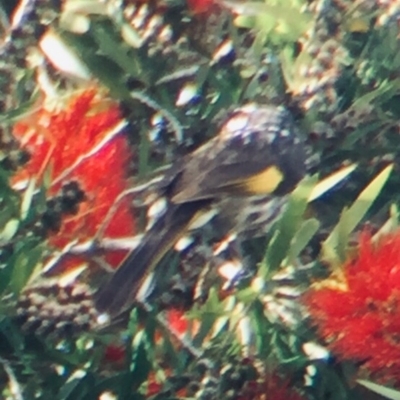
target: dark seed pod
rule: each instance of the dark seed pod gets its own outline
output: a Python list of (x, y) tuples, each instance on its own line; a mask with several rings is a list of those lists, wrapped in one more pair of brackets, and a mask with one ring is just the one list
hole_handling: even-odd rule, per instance
[(50, 279), (33, 285), (25, 289), (18, 301), (16, 307), (17, 320), (25, 331), (43, 337), (49, 336), (58, 339), (69, 338), (94, 329), (97, 325), (97, 313), (94, 308), (92, 298), (92, 292), (86, 284), (75, 282), (66, 285), (62, 285), (55, 279)]

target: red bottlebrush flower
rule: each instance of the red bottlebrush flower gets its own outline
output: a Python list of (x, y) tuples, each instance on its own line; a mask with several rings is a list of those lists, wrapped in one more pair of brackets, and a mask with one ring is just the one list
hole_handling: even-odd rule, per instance
[(163, 387), (162, 384), (158, 383), (155, 379), (149, 381), (147, 389), (146, 397), (150, 397), (159, 394)]
[(192, 13), (197, 14), (204, 14), (210, 12), (214, 7), (216, 3), (216, 0), (187, 0), (188, 6)]
[(225, 10), (229, 11), (233, 15), (240, 15), (244, 7), (248, 7), (249, 6), (244, 6), (243, 2), (234, 0), (232, 1), (228, 0), (187, 0), (187, 4), (190, 11), (194, 15), (202, 17), (206, 17), (212, 14), (218, 14), (221, 10)]
[[(180, 340), (184, 335), (189, 334), (195, 335), (197, 329), (198, 329), (198, 321), (188, 321), (185, 315), (185, 311), (175, 308), (171, 308), (166, 310), (165, 315), (165, 321), (167, 328), (170, 332), (170, 339), (177, 339), (173, 341), (178, 347), (181, 345)], [(155, 337), (156, 341), (162, 340), (165, 334), (164, 332), (156, 331), (156, 335)]]
[(373, 244), (370, 233), (363, 233), (360, 238), (358, 256), (354, 259), (349, 261), (343, 266), (345, 285), (335, 288), (328, 286), (310, 289), (303, 299), (316, 326), (320, 335), (325, 339), (331, 351), (339, 357), (343, 359), (359, 361), (363, 362), (363, 368), (381, 381), (393, 381), (400, 385), (400, 230), (380, 238), (379, 243)]
[(126, 355), (126, 351), (125, 347), (116, 345), (111, 345), (111, 344), (106, 347), (104, 354), (104, 360), (107, 362), (121, 364), (124, 362)]
[(175, 333), (179, 335), (183, 335), (187, 332), (189, 328), (189, 324), (186, 318), (185, 317), (184, 312), (176, 309), (171, 309), (167, 311), (167, 318), (169, 325), (170, 323), (171, 328)]
[[(27, 164), (14, 176), (13, 183), (16, 187), (23, 185), (24, 180), (33, 178), (39, 181), (47, 167), (51, 169), (51, 180), (48, 192), (49, 197), (57, 195), (64, 184), (74, 180), (85, 193), (85, 199), (80, 205), (76, 215), (64, 217), (60, 230), (49, 238), (50, 244), (61, 249), (72, 240), (84, 242), (94, 237), (102, 225), (106, 214), (121, 193), (127, 188), (126, 167), (131, 155), (126, 139), (121, 134), (125, 125), (117, 104), (108, 99), (97, 89), (90, 88), (73, 94), (61, 106), (48, 108), (44, 103), (39, 104), (38, 110), (25, 119), (15, 124), (13, 132), (23, 148), (29, 152), (31, 157)], [(114, 216), (104, 231), (104, 235), (109, 238), (132, 236), (134, 232), (134, 221), (129, 208), (129, 199), (125, 199), (120, 204)], [(122, 252), (118, 254), (106, 254), (107, 261), (113, 266), (117, 266), (126, 253)], [(70, 266), (79, 263), (78, 257), (65, 257), (64, 264)]]

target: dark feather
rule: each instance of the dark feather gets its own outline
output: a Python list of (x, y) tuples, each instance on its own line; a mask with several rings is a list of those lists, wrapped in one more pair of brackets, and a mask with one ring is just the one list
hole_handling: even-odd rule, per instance
[(108, 313), (112, 315), (118, 314), (126, 309), (135, 301), (135, 297), (140, 289), (144, 281), (159, 261), (181, 236), (185, 231), (192, 220), (196, 215), (198, 211), (203, 209), (206, 204), (202, 201), (186, 203), (181, 205), (170, 205), (164, 215), (160, 217), (145, 236), (143, 241), (137, 249), (128, 255), (122, 264), (107, 283), (100, 289), (96, 295), (95, 302), (99, 311)]

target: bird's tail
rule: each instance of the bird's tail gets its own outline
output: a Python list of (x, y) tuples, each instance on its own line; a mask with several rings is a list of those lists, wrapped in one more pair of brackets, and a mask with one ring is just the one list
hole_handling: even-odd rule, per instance
[(103, 313), (107, 313), (111, 317), (119, 314), (132, 305), (135, 300), (137, 294), (145, 280), (160, 260), (173, 246), (186, 230), (196, 216), (196, 214), (205, 207), (204, 201), (195, 201), (187, 203), (175, 205), (170, 204), (163, 215), (155, 223), (145, 235), (141, 244), (127, 256), (120, 266), (105, 285), (99, 289), (95, 296), (95, 303), (98, 310)]

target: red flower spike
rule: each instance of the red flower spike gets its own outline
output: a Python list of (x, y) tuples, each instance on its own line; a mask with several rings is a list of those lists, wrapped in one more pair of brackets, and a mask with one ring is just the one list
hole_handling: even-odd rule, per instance
[(205, 14), (211, 12), (217, 2), (214, 0), (187, 0), (188, 6), (192, 13), (195, 14)]
[[(48, 194), (52, 196), (58, 194), (63, 184), (72, 181), (77, 181), (80, 187), (85, 193), (85, 201), (80, 204), (78, 214), (64, 218), (60, 231), (50, 237), (49, 241), (54, 246), (61, 249), (72, 240), (84, 242), (93, 238), (102, 226), (105, 216), (122, 192), (127, 189), (126, 167), (131, 155), (126, 139), (121, 134), (125, 125), (117, 104), (105, 98), (97, 88), (90, 88), (73, 94), (61, 109), (49, 109), (42, 103), (37, 111), (25, 120), (18, 122), (14, 127), (14, 134), (31, 156), (30, 161), (14, 176), (13, 183), (16, 187), (21, 186), (24, 180), (34, 178), (39, 181), (47, 168), (51, 167), (51, 182)], [(129, 207), (130, 202), (127, 197), (119, 203), (119, 207), (104, 231), (104, 236), (115, 239), (134, 235), (134, 220)], [(111, 253), (105, 255), (106, 260), (115, 268), (125, 256), (125, 252)], [(70, 257), (65, 263), (69, 267), (72, 263)], [(80, 264), (83, 260), (76, 258), (76, 264)]]
[[(176, 308), (171, 308), (166, 311), (165, 316), (166, 320), (165, 321), (167, 324), (171, 334), (171, 338), (178, 339), (173, 342), (179, 347), (181, 344), (178, 338), (182, 338), (185, 334), (192, 333), (194, 329), (193, 325), (198, 325), (195, 320), (191, 325), (187, 319), (186, 319), (184, 311)], [(162, 340), (164, 336), (164, 332), (156, 331), (155, 340), (157, 342)], [(190, 331), (189, 329), (193, 329)]]
[(230, 12), (234, 16), (240, 15), (239, 9), (240, 11), (244, 7), (249, 7), (244, 5), (242, 1), (234, 0), (187, 0), (187, 4), (189, 9), (192, 14), (196, 16), (201, 18), (205, 17), (206, 18), (212, 14), (218, 14), (222, 11), (226, 11)]
[(126, 351), (125, 347), (116, 345), (111, 345), (111, 344), (106, 347), (104, 354), (104, 361), (114, 363), (120, 364), (124, 362), (126, 355)]
[(349, 261), (343, 266), (347, 290), (324, 287), (310, 289), (303, 299), (317, 328), (320, 335), (326, 340), (331, 351), (340, 358), (344, 359), (364, 362), (362, 367), (382, 382), (391, 381), (400, 386), (400, 230), (381, 238), (377, 244), (373, 243), (370, 234), (365, 232), (360, 237), (358, 258)]
[(184, 312), (176, 309), (171, 309), (167, 311), (167, 318), (172, 330), (173, 330), (179, 335), (183, 335), (187, 332), (189, 328), (189, 324), (185, 317)]

